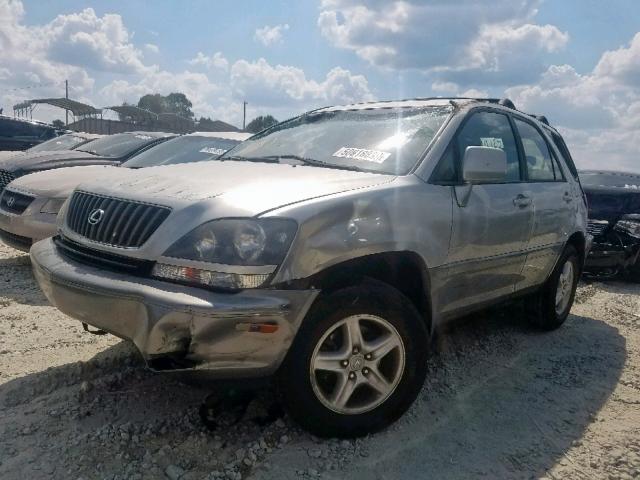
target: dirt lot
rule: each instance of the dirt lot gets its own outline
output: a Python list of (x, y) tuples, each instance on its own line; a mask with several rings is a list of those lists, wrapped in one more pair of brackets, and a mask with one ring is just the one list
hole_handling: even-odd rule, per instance
[(416, 404), (396, 425), (377, 435), (355, 441), (322, 441), (298, 430), (286, 416), (280, 419), (272, 390), (264, 388), (241, 408), (228, 402), (215, 419), (219, 428), (210, 431), (201, 421), (198, 408), (211, 389), (188, 387), (171, 378), (147, 372), (130, 346), (111, 336), (96, 337), (83, 332), (79, 324), (49, 306), (32, 279), (27, 256), (0, 246), (0, 478), (4, 480), (52, 478), (71, 479), (366, 478), (468, 478), (640, 479), (640, 286), (613, 282), (581, 285), (571, 316), (564, 327), (554, 333), (534, 333), (522, 320), (521, 311), (515, 306), (456, 322), (440, 339), (431, 359), (429, 378)]

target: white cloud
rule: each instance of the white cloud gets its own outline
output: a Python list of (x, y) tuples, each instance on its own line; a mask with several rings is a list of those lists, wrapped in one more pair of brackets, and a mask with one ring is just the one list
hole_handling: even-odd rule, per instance
[(628, 46), (621, 47), (618, 50), (605, 52), (602, 56), (594, 71), (596, 75), (614, 78), (625, 84), (637, 86), (640, 82), (640, 31), (634, 37)]
[(327, 104), (344, 103), (371, 99), (372, 95), (365, 77), (361, 75), (354, 75), (349, 71), (337, 66), (327, 73), (325, 79), (319, 82), (307, 78), (304, 71), (298, 67), (278, 65), (273, 66), (262, 58), (254, 62), (239, 59), (231, 68), (231, 85), (236, 97), (246, 99), (253, 103), (259, 103), (266, 106), (276, 106), (287, 105), (300, 108)]
[(82, 12), (56, 16), (54, 20), (42, 27), (40, 32), (50, 59), (58, 62), (111, 73), (142, 73), (146, 68), (142, 60), (142, 52), (131, 43), (129, 33), (123, 23), (121, 16), (116, 14), (106, 14), (99, 18), (92, 8), (86, 8)]
[(254, 36), (255, 40), (260, 42), (265, 46), (270, 46), (282, 42), (283, 32), (289, 30), (289, 24), (283, 24), (281, 25), (277, 25), (272, 27), (267, 25), (261, 28), (256, 29)]
[(638, 61), (640, 49), (640, 35), (637, 34), (628, 45), (613, 51), (604, 52), (594, 69), (589, 73), (581, 74), (569, 65), (552, 65), (542, 76), (538, 83), (509, 88), (505, 94), (513, 99), (517, 107), (525, 111), (545, 114), (564, 134), (579, 167), (618, 168), (640, 171), (637, 161), (637, 146), (640, 139), (640, 92), (633, 80), (640, 70)]
[(454, 3), (446, 0), (423, 1), (415, 0), (400, 0), (388, 1), (322, 0), (318, 23), (322, 34), (337, 47), (351, 50), (373, 65), (393, 69), (414, 69), (437, 73), (441, 81), (455, 81), (459, 83), (485, 83), (504, 84), (511, 81), (514, 75), (526, 75), (544, 70), (540, 54), (559, 52), (568, 41), (568, 35), (552, 25), (539, 25), (532, 23), (537, 12), (538, 0), (463, 0)]
[(197, 56), (187, 62), (191, 65), (198, 66), (202, 66), (209, 69), (221, 69), (226, 71), (229, 66), (229, 61), (225, 58), (221, 52), (217, 52), (210, 56), (208, 56), (201, 52), (197, 52)]
[(146, 43), (144, 46), (146, 50), (147, 50), (152, 53), (159, 53), (159, 48), (156, 44), (150, 43)]

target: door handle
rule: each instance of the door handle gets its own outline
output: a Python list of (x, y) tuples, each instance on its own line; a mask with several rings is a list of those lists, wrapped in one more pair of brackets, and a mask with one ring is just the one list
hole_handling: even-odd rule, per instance
[(532, 202), (531, 198), (525, 195), (521, 194), (518, 194), (513, 200), (514, 205), (518, 207), (523, 208), (529, 206)]
[(568, 203), (572, 202), (573, 198), (571, 194), (567, 191), (568, 192), (564, 192), (563, 197), (562, 197), (564, 201)]

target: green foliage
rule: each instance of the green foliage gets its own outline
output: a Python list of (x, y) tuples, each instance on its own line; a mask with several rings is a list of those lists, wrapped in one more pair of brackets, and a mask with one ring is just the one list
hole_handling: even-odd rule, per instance
[(252, 120), (246, 127), (245, 131), (252, 133), (256, 133), (265, 129), (279, 122), (271, 115), (267, 115), (265, 116), (259, 116)]
[(60, 119), (56, 119), (51, 122), (51, 125), (57, 128), (63, 128), (65, 127), (65, 123), (61, 120)]
[(191, 109), (193, 105), (191, 101), (183, 93), (175, 92), (165, 96), (158, 94), (148, 94), (141, 97), (138, 102), (137, 106), (157, 114), (166, 113), (171, 113), (179, 115), (186, 118), (193, 118), (194, 114)]

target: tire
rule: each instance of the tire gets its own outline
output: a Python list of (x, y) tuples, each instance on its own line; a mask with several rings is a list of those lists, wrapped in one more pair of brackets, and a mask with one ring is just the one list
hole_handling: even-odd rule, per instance
[[(572, 307), (580, 274), (580, 266), (578, 253), (573, 245), (567, 245), (549, 278), (539, 292), (532, 297), (528, 306), (530, 313), (530, 322), (536, 327), (543, 330), (553, 330), (559, 328), (565, 321)], [(559, 289), (562, 280), (565, 286), (564, 294), (560, 303), (558, 301)], [(567, 269), (571, 269), (571, 279), (567, 278)]]
[[(348, 287), (320, 297), (313, 305), (302, 325), (280, 371), (278, 380), (283, 403), (290, 416), (305, 429), (317, 436), (351, 438), (379, 431), (395, 421), (410, 407), (423, 385), (427, 370), (428, 335), (424, 320), (407, 297), (389, 286), (377, 282), (354, 287)], [(385, 340), (390, 351), (383, 354), (382, 346), (378, 357), (374, 345), (383, 345)], [(358, 325), (362, 338), (348, 332), (355, 331)], [(349, 397), (350, 385), (358, 385)], [(350, 353), (346, 353), (352, 344), (356, 347)], [(343, 396), (336, 395), (338, 391), (348, 392)], [(323, 370), (326, 364), (331, 370)], [(349, 343), (350, 336), (356, 340)]]

